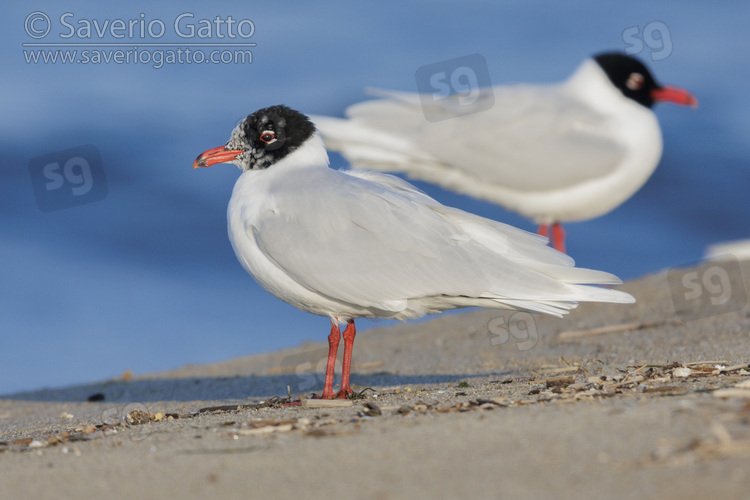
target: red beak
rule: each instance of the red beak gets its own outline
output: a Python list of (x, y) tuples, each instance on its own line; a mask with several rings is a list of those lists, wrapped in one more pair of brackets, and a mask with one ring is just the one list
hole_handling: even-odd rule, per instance
[(207, 167), (217, 163), (230, 162), (236, 158), (240, 154), (245, 151), (239, 150), (234, 150), (226, 149), (226, 146), (219, 146), (219, 147), (207, 150), (197, 157), (193, 164), (193, 169), (203, 167)]
[(698, 101), (691, 93), (684, 89), (677, 87), (666, 85), (661, 88), (655, 89), (651, 91), (651, 95), (654, 100), (658, 102), (671, 102), (680, 105), (689, 106), (695, 108), (698, 106)]

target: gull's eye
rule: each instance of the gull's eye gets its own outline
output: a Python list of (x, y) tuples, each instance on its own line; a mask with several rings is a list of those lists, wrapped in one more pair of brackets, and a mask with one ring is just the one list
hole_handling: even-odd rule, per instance
[(275, 135), (273, 131), (265, 131), (263, 132), (262, 132), (259, 138), (262, 142), (269, 144), (272, 143), (276, 140)]
[(640, 90), (643, 86), (645, 82), (644, 76), (639, 73), (635, 72), (630, 74), (626, 82), (627, 88), (634, 91)]

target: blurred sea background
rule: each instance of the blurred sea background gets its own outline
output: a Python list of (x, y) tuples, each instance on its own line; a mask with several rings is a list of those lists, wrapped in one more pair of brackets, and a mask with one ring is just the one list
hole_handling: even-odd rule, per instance
[[(0, 394), (100, 380), (131, 370), (137, 374), (223, 360), (327, 338), (329, 320), (299, 311), (263, 291), (240, 267), (227, 240), (225, 210), (239, 170), (227, 164), (193, 172), (190, 165), (201, 151), (224, 144), (237, 121), (256, 109), (281, 102), (306, 113), (341, 116), (347, 106), (364, 99), (364, 86), (416, 91), (415, 71), (422, 66), (476, 53), (486, 58), (492, 83), (555, 82), (566, 78), (585, 57), (606, 50), (635, 50), (660, 82), (686, 87), (700, 99), (698, 110), (665, 104), (654, 108), (663, 129), (664, 152), (661, 164), (645, 187), (621, 207), (599, 219), (567, 225), (569, 254), (582, 266), (606, 270), (626, 279), (698, 261), (709, 243), (749, 237), (750, 69), (750, 4), (732, 1), (721, 6), (696, 2), (523, 2), (286, 2), (279, 4), (238, 2), (162, 4), (138, 1), (114, 7), (90, 0), (7, 5), (0, 21), (3, 62), (0, 187)], [(27, 62), (33, 43), (93, 43), (104, 51), (103, 43), (126, 43), (122, 50), (166, 50), (146, 47), (146, 43), (218, 43), (252, 43), (252, 64), (146, 63), (75, 64)], [(29, 168), (33, 158), (89, 144), (99, 150), (107, 187), (101, 200), (46, 213), (39, 208)], [(442, 202), (534, 232), (533, 223), (499, 207), (417, 182), (418, 186)], [(182, 38), (175, 33), (174, 20), (181, 17), (183, 35), (203, 19), (252, 20), (252, 37), (229, 39), (225, 23), (209, 37)], [(134, 38), (73, 32), (59, 20), (63, 18), (77, 29), (87, 22), (136, 21)], [(139, 28), (160, 19), (166, 29), (162, 37), (140, 37)], [(49, 17), (49, 32), (39, 39), (45, 19), (28, 20), (35, 10)], [(333, 168), (347, 167), (341, 156), (331, 154)], [(374, 323), (361, 321), (363, 331)]]

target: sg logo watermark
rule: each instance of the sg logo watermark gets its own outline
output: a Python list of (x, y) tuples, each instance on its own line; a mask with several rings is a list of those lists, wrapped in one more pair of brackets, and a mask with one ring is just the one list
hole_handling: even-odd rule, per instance
[(516, 347), (519, 351), (526, 351), (532, 349), (538, 344), (539, 336), (535, 320), (529, 312), (518, 311), (506, 316), (500, 316), (489, 321), (488, 326), (488, 335), (492, 346), (499, 346), (507, 344), (512, 338), (515, 343)]
[(50, 212), (98, 201), (106, 197), (108, 190), (101, 159), (98, 149), (92, 145), (85, 145), (35, 157), (29, 161), (29, 170), (32, 184), (38, 207), (44, 212)]
[(116, 426), (123, 426), (130, 429), (128, 436), (131, 441), (141, 441), (147, 438), (151, 434), (152, 430), (151, 426), (142, 425), (151, 421), (152, 414), (146, 406), (142, 403), (133, 402), (120, 406), (114, 406), (104, 409), (101, 414), (101, 423)]
[(479, 53), (423, 66), (417, 69), (415, 77), (425, 118), (429, 121), (434, 122), (487, 110), (494, 105), (494, 94), (492, 88), (486, 59)]
[(644, 26), (642, 30), (639, 26), (633, 26), (625, 29), (622, 33), (622, 40), (626, 44), (625, 51), (627, 54), (634, 55), (640, 54), (647, 47), (650, 52), (651, 61), (657, 61), (665, 59), (671, 55), (673, 50), (673, 45), (670, 31), (667, 25), (660, 21), (653, 21)]
[(747, 304), (747, 294), (740, 265), (736, 258), (728, 256), (725, 260), (712, 262), (697, 268), (687, 269), (671, 269), (668, 273), (668, 281), (676, 314), (689, 319), (697, 319), (722, 314), (740, 309)]
[[(328, 351), (327, 347), (310, 349), (311, 350), (288, 356), (281, 361), (279, 372), (284, 373), (283, 382), (288, 385), (291, 393), (296, 394), (322, 390), (325, 382), (325, 372), (327, 361)], [(338, 361), (335, 368), (340, 373), (340, 364)]]

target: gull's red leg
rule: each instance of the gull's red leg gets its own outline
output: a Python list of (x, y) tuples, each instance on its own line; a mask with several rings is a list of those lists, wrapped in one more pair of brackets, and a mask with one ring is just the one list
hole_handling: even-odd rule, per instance
[(554, 248), (561, 252), (566, 253), (565, 244), (565, 239), (566, 233), (562, 226), (559, 222), (555, 222), (552, 227), (553, 239)]
[(542, 236), (547, 237), (549, 232), (548, 225), (544, 224), (540, 224), (537, 233), (538, 234)]
[(329, 350), (326, 368), (326, 371), (323, 394), (319, 397), (322, 399), (334, 399), (333, 388), (333, 382), (335, 367), (338, 346), (340, 341), (341, 333), (337, 321), (331, 321), (331, 331), (328, 338), (329, 344)]
[(341, 389), (336, 396), (339, 398), (346, 398), (348, 395), (353, 393), (349, 382), (354, 339), (356, 335), (356, 330), (354, 320), (350, 319), (342, 335), (344, 340), (344, 353), (342, 371), (342, 378)]

